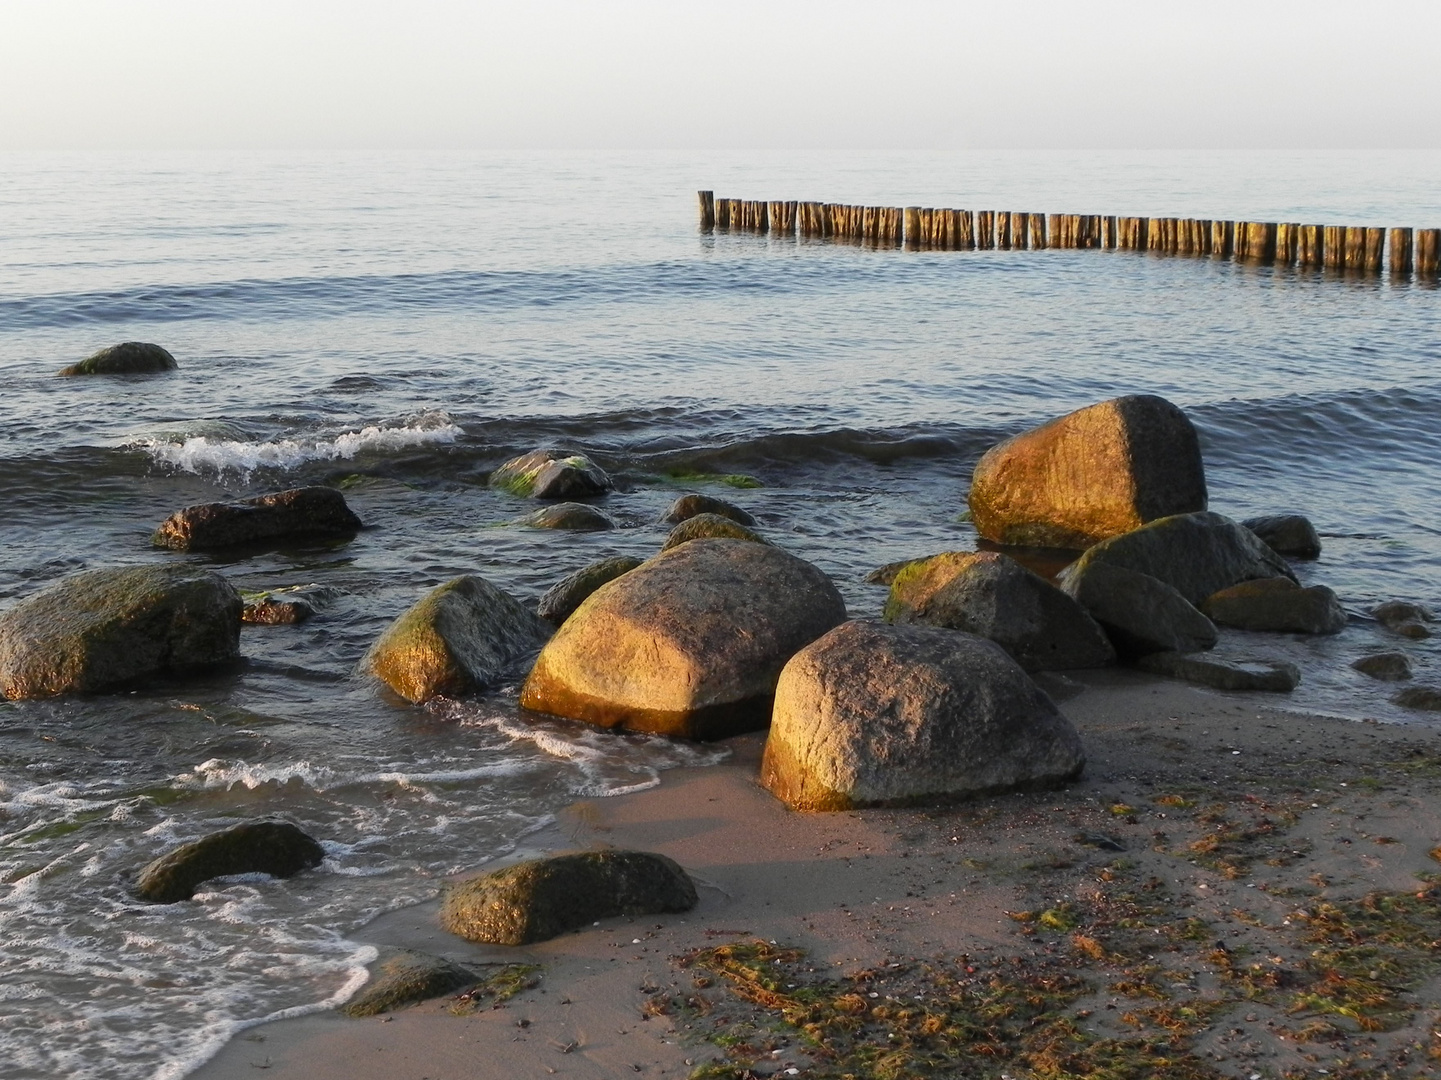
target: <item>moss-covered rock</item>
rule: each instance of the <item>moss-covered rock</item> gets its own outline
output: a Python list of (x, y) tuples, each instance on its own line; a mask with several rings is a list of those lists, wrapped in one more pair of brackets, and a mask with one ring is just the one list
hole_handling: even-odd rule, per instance
[(1301, 514), (1274, 514), (1243, 520), (1242, 525), (1252, 531), (1271, 549), (1284, 556), (1308, 560), (1318, 559), (1321, 553), (1321, 543), (1319, 534), (1310, 520)]
[(238, 656), (242, 598), (222, 576), (186, 566), (146, 566), (92, 570), (73, 575), (20, 602), (0, 616), (0, 692), (10, 700), (104, 691), (156, 673), (177, 674), (234, 660)]
[(745, 526), (754, 526), (756, 522), (753, 516), (740, 507), (725, 500), (698, 493), (692, 493), (680, 497), (671, 506), (661, 520), (665, 523), (678, 524), (701, 514), (712, 514), (727, 518)]
[(325, 856), (320, 844), (293, 824), (270, 821), (238, 826), (183, 845), (146, 865), (137, 876), (136, 893), (144, 899), (159, 903), (171, 903), (190, 899), (200, 884), (214, 878), (246, 873), (262, 873), (283, 879), (319, 865)]
[(1200, 604), (1202, 612), (1217, 624), (1245, 630), (1313, 634), (1336, 634), (1346, 627), (1348, 619), (1334, 592), (1325, 586), (1301, 587), (1290, 578), (1262, 578), (1240, 583), (1213, 594)]
[(869, 584), (878, 585), (889, 587), (893, 584), (898, 574), (906, 568), (926, 561), (930, 556), (907, 559), (887, 563), (866, 574), (864, 581)]
[(763, 544), (768, 543), (760, 535), (740, 523), (722, 515), (711, 513), (701, 513), (686, 519), (672, 529), (662, 547), (663, 551), (670, 550), (682, 544), (701, 538), (714, 538), (738, 540)]
[(535, 528), (574, 531), (600, 531), (612, 529), (616, 526), (610, 517), (598, 509), (587, 504), (572, 502), (563, 502), (539, 509), (520, 520), (522, 525)]
[(496, 683), (516, 661), (543, 645), (551, 629), (515, 599), (478, 576), (466, 575), (439, 586), (400, 616), (379, 638), (362, 661), (362, 667), (409, 701), (420, 703), (439, 695), (460, 695)]
[(613, 489), (613, 484), (607, 474), (582, 454), (541, 449), (505, 462), (489, 476), (489, 485), (519, 496), (543, 499), (576, 499), (602, 494)]
[(212, 550), (292, 539), (353, 536), (362, 526), (360, 519), (351, 511), (340, 491), (318, 486), (284, 491), (229, 503), (200, 504), (178, 511), (160, 525), (152, 537), (154, 545), (175, 550)]
[(569, 575), (546, 591), (538, 602), (536, 612), (539, 617), (554, 626), (560, 626), (588, 596), (601, 586), (643, 564), (642, 560), (631, 557), (613, 557), (595, 562)]
[(607, 850), (549, 856), (488, 873), (450, 887), (443, 898), (439, 919), (443, 928), (468, 940), (488, 944), (521, 945), (549, 939), (604, 918), (688, 911), (698, 901), (693, 883), (683, 869), (667, 856), (639, 851)]
[(370, 980), (339, 1012), (355, 1019), (374, 1016), (413, 1004), (454, 993), (478, 981), (478, 975), (470, 969), (433, 955), (405, 949), (392, 950), (372, 971)]
[(152, 343), (136, 342), (125, 342), (102, 349), (86, 359), (63, 369), (58, 373), (63, 376), (107, 374), (137, 374), (176, 370), (177, 363), (171, 354), (161, 346)]

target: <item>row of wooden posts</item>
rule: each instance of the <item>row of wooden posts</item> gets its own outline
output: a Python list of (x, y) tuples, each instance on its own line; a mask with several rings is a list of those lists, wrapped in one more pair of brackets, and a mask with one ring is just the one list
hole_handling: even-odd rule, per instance
[(1441, 253), (1441, 229), (1382, 228), (1291, 223), (956, 210), (913, 207), (899, 208), (811, 202), (715, 199), (712, 191), (699, 191), (701, 230), (744, 231), (806, 237), (844, 239), (921, 250), (1092, 248), (1145, 251), (1181, 255), (1206, 255), (1301, 267), (1325, 267), (1371, 273), (1387, 268), (1393, 275), (1437, 278)]

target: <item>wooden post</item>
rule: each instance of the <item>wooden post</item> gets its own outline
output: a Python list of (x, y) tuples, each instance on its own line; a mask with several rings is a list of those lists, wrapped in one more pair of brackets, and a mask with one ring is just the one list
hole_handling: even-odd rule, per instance
[(1383, 265), (1383, 252), (1385, 236), (1385, 229), (1378, 227), (1369, 227), (1364, 230), (1363, 255), (1363, 270), (1368, 273), (1379, 273)]
[(712, 232), (715, 227), (715, 218), (714, 195), (713, 191), (707, 190), (698, 191), (700, 227), (701, 232)]
[(1345, 227), (1339, 226), (1323, 226), (1323, 245), (1325, 265), (1330, 268), (1341, 269), (1345, 266), (1346, 232)]
[(1298, 247), (1298, 233), (1301, 226), (1297, 223), (1276, 223), (1276, 243), (1274, 259), (1277, 265), (1290, 266), (1296, 262)]
[(1009, 250), (1011, 245), (1011, 236), (1010, 213), (1005, 211), (995, 212), (996, 242), (996, 249)]
[(1419, 279), (1436, 279), (1441, 271), (1441, 235), (1441, 229), (1419, 229), (1416, 234), (1415, 272)]
[(1104, 216), (1101, 220), (1101, 248), (1113, 251), (1117, 246), (1117, 216), (1111, 216)]
[(920, 207), (911, 206), (904, 208), (904, 225), (903, 234), (905, 247), (910, 250), (918, 250), (920, 246)]
[(768, 209), (768, 204), (762, 201), (754, 203), (756, 218), (756, 230), (761, 233), (768, 232), (769, 228)]
[(1322, 226), (1314, 225), (1301, 225), (1298, 232), (1296, 264), (1301, 267), (1316, 268), (1323, 264), (1324, 238), (1324, 230)]
[(1345, 228), (1344, 237), (1344, 267), (1348, 270), (1360, 270), (1364, 268), (1366, 231), (1364, 227), (1350, 226)]
[(1064, 215), (1056, 214), (1049, 214), (1048, 219), (1048, 246), (1054, 248), (1065, 248), (1065, 238)]
[(1234, 250), (1234, 222), (1223, 220), (1213, 220), (1211, 226), (1211, 242), (1210, 249), (1213, 256), (1224, 258), (1232, 257)]
[(1389, 270), (1394, 277), (1410, 276), (1413, 266), (1413, 229), (1396, 227), (1389, 230)]
[(963, 250), (973, 250), (976, 245), (974, 212), (962, 209), (956, 211), (959, 233), (959, 247)]
[(1030, 217), (1027, 213), (1012, 212), (1010, 216), (1012, 235), (1011, 239), (1013, 250), (1026, 250), (1030, 245), (1029, 229)]
[(1028, 217), (1028, 229), (1031, 249), (1044, 249), (1048, 247), (1048, 240), (1046, 224), (1046, 215), (1032, 212)]
[(976, 248), (981, 249), (993, 249), (995, 244), (994, 229), (994, 211), (976, 211), (975, 218)]
[(1236, 227), (1235, 248), (1237, 258), (1265, 263), (1273, 261), (1276, 253), (1276, 224), (1261, 222), (1237, 222)]
[(1191, 219), (1177, 219), (1176, 254), (1189, 255), (1193, 254), (1193, 234), (1192, 229), (1195, 222)]

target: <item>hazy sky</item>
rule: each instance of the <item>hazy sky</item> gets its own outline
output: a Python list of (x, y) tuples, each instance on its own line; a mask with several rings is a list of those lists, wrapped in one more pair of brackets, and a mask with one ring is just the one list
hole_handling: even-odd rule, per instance
[(971, 147), (1441, 147), (1441, 1), (1368, 3), (1162, 0), (1093, 2), (707, 2), (462, 2), (458, 0), (0, 0), (0, 148), (13, 149), (132, 147), (421, 148), (870, 148), (961, 149)]

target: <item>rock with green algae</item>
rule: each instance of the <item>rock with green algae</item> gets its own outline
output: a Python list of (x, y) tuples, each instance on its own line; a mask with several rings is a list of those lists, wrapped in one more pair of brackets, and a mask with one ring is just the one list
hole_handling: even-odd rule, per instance
[(151, 538), (154, 545), (175, 550), (212, 550), (263, 543), (308, 538), (350, 537), (362, 528), (362, 522), (349, 508), (342, 494), (333, 488), (313, 486), (279, 492), (233, 502), (200, 504), (178, 511), (163, 522)]
[(409, 1005), (454, 993), (478, 981), (478, 975), (470, 969), (437, 956), (408, 949), (397, 949), (390, 952), (372, 972), (370, 981), (339, 1011), (346, 1016), (361, 1018), (378, 1015)]
[(542, 449), (515, 458), (501, 465), (489, 477), (490, 486), (508, 491), (518, 496), (542, 499), (574, 499), (604, 494), (615, 486), (607, 474), (582, 454)]
[(246, 873), (262, 873), (281, 878), (289, 877), (320, 864), (325, 856), (320, 844), (296, 826), (287, 822), (268, 821), (237, 826), (183, 845), (146, 865), (137, 876), (136, 891), (141, 898), (158, 903), (174, 903), (192, 898), (201, 883), (215, 878)]
[(8, 699), (40, 698), (64, 694), (101, 692), (154, 674), (179, 674), (232, 661), (238, 657), (242, 599), (222, 576), (187, 566), (140, 566), (91, 570), (72, 575), (15, 605), (0, 618), (0, 692)]
[(166, 349), (153, 343), (137, 342), (124, 342), (98, 351), (86, 359), (61, 370), (59, 374), (63, 376), (109, 374), (139, 374), (175, 370), (178, 366), (174, 358)]
[(727, 518), (745, 526), (754, 526), (756, 522), (753, 516), (742, 508), (725, 500), (698, 493), (692, 493), (680, 497), (673, 503), (661, 520), (665, 523), (678, 524), (701, 514), (712, 514)]
[(574, 502), (563, 502), (545, 507), (532, 513), (521, 519), (521, 524), (534, 528), (573, 531), (601, 531), (613, 529), (615, 522), (601, 510), (587, 504)]
[(539, 617), (554, 626), (559, 626), (573, 613), (588, 596), (601, 586), (642, 564), (642, 560), (631, 557), (614, 557), (595, 562), (569, 575), (546, 591), (538, 602), (536, 612)]
[(696, 888), (684, 870), (672, 859), (656, 853), (621, 850), (604, 850), (548, 856), (487, 873), (449, 887), (443, 898), (439, 920), (444, 929), (470, 941), (489, 944), (522, 945), (546, 940), (604, 918), (690, 911), (697, 901)]
[(864, 581), (868, 584), (890, 587), (899, 573), (906, 568), (926, 561), (930, 556), (899, 560), (885, 564), (865, 574)]
[(542, 646), (551, 629), (518, 601), (477, 575), (466, 575), (439, 586), (401, 615), (380, 637), (362, 660), (362, 667), (410, 702), (421, 703), (439, 695), (458, 695), (489, 686), (501, 678), (513, 663)]
[(711, 513), (701, 513), (683, 521), (672, 529), (663, 545), (662, 550), (667, 551), (693, 540), (704, 538), (714, 538), (738, 540), (764, 544), (769, 543), (757, 533), (736, 521), (722, 515)]

